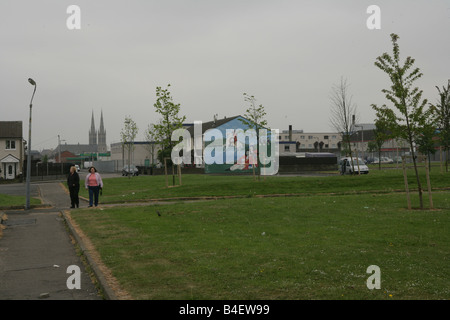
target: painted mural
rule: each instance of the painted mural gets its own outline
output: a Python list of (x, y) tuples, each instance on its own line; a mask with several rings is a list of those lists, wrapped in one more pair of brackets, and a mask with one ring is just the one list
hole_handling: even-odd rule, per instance
[[(249, 144), (249, 139), (245, 139), (245, 145), (238, 145), (243, 143), (237, 139), (236, 133), (228, 138), (232, 140), (227, 141), (226, 129), (234, 129), (232, 130), (240, 129), (245, 130), (250, 129), (249, 126), (242, 122), (240, 119), (245, 119), (242, 117), (238, 117), (231, 120), (214, 129), (218, 129), (222, 133), (223, 139), (222, 143), (223, 147), (223, 164), (219, 164), (215, 163), (211, 164), (205, 164), (205, 173), (243, 174), (252, 173), (254, 169), (257, 174), (259, 168), (257, 158), (257, 150), (253, 150), (254, 146)], [(238, 153), (235, 151), (233, 155), (234, 160), (233, 163), (226, 163), (226, 151), (225, 149), (227, 144), (235, 146), (235, 149), (240, 148), (245, 149), (245, 154), (238, 157)], [(261, 142), (263, 149), (259, 151), (262, 153), (266, 150), (266, 154), (270, 157), (270, 131), (268, 131), (266, 143)], [(205, 142), (205, 148), (211, 142)], [(256, 137), (252, 137), (255, 139), (256, 142)]]

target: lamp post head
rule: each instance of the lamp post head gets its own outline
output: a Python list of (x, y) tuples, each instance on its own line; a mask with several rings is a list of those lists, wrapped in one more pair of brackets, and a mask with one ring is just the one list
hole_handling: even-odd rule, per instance
[(36, 82), (32, 79), (30, 78), (29, 77), (28, 82), (34, 86), (36, 86)]

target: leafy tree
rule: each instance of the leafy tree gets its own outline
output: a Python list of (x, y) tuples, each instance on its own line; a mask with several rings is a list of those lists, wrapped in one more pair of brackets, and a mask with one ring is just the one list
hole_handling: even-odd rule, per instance
[(314, 145), (314, 149), (317, 153), (318, 152), (319, 146), (319, 142), (317, 141), (315, 141), (313, 145)]
[[(244, 92), (244, 99), (249, 105), (244, 116), (246, 118), (239, 120), (250, 128), (256, 130), (257, 142), (257, 159), (258, 175), (258, 179), (260, 179), (261, 169), (260, 171), (259, 150), (259, 130), (265, 128), (267, 125), (267, 121), (265, 118), (266, 114), (264, 106), (261, 103), (258, 107), (256, 104), (256, 99), (252, 94), (251, 96)], [(253, 172), (255, 172), (253, 164)]]
[(439, 87), (436, 86), (439, 94), (439, 98), (438, 103), (430, 106), (435, 112), (437, 117), (436, 120), (439, 133), (440, 143), (444, 150), (446, 154), (446, 172), (448, 172), (449, 151), (450, 147), (450, 80), (448, 81), (447, 87), (443, 86), (441, 91)]
[(181, 128), (183, 123), (187, 117), (179, 115), (180, 108), (180, 104), (175, 104), (171, 95), (169, 91), (170, 84), (168, 84), (166, 89), (162, 89), (161, 87), (156, 87), (156, 102), (154, 105), (156, 112), (160, 114), (161, 118), (159, 122), (153, 126), (156, 139), (161, 142), (162, 149), (168, 149), (172, 152), (173, 144), (171, 138), (174, 131)]
[(377, 151), (378, 150), (377, 147), (377, 143), (376, 145), (375, 141), (369, 141), (367, 145), (367, 152), (372, 154), (372, 158), (373, 157), (373, 153)]
[[(423, 127), (422, 132), (418, 137), (417, 139), (418, 151), (424, 155), (430, 160), (430, 155), (435, 153), (436, 152), (435, 145), (433, 138), (435, 136), (436, 128), (434, 121), (435, 122), (433, 118), (429, 118), (429, 122), (425, 123)], [(429, 160), (429, 168), (431, 169), (431, 164)]]
[(145, 132), (145, 138), (147, 142), (149, 142), (147, 149), (151, 157), (151, 166), (152, 168), (155, 162), (155, 152), (156, 146), (155, 144), (157, 141), (155, 133), (154, 124), (152, 123), (150, 124), (149, 124), (146, 131)]
[(425, 109), (428, 100), (422, 98), (423, 92), (417, 87), (413, 87), (413, 83), (423, 75), (418, 68), (414, 68), (415, 59), (408, 56), (402, 65), (400, 61), (400, 51), (398, 43), (399, 36), (395, 34), (391, 34), (391, 39), (393, 46), (393, 53), (391, 57), (387, 52), (376, 58), (375, 65), (387, 74), (392, 84), (390, 88), (382, 90), (388, 100), (393, 103), (394, 109), (384, 105), (380, 107), (376, 105), (371, 105), (377, 114), (379, 120), (385, 122), (394, 136), (405, 139), (409, 144), (413, 161), (420, 202), (420, 208), (423, 208), (422, 189), (417, 167), (415, 147), (418, 138), (422, 131), (427, 119), (431, 113), (430, 109)]
[(124, 126), (124, 127), (121, 131), (121, 135), (122, 147), (126, 148), (128, 153), (128, 163), (129, 177), (130, 179), (132, 175), (131, 166), (131, 155), (132, 151), (134, 148), (134, 140), (137, 134), (138, 130), (138, 128), (136, 124), (132, 119), (131, 117), (125, 117)]
[(379, 170), (381, 170), (381, 154), (382, 146), (385, 142), (391, 138), (392, 138), (392, 134), (389, 132), (388, 123), (386, 123), (382, 117), (378, 117), (375, 122), (375, 129), (373, 130), (374, 134), (375, 141), (374, 141), (378, 155), (378, 162)]
[[(180, 109), (180, 104), (175, 104), (169, 90), (170, 84), (168, 84), (166, 89), (162, 89), (161, 87), (156, 87), (156, 101), (154, 105), (156, 112), (160, 114), (161, 118), (159, 122), (153, 126), (154, 130), (154, 136), (161, 145), (161, 149), (158, 153), (158, 156), (161, 162), (164, 163), (164, 158), (170, 157), (174, 145), (171, 138), (174, 131), (182, 128), (183, 123), (187, 117), (179, 115)], [(173, 174), (173, 186), (175, 183), (175, 177)]]

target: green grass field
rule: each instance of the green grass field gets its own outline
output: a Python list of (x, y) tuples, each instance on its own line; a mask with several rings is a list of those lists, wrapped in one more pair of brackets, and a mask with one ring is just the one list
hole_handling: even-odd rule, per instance
[[(390, 170), (372, 170), (368, 175), (354, 176), (344, 176), (336, 175), (321, 177), (289, 176), (268, 176), (265, 180), (257, 181), (251, 176), (201, 175), (182, 175), (182, 186), (166, 188), (165, 176), (141, 176), (129, 178), (123, 177), (105, 179), (103, 193), (100, 200), (103, 203), (116, 203), (138, 201), (148, 201), (152, 199), (194, 197), (222, 197), (227, 196), (250, 197), (258, 195), (291, 194), (319, 194), (323, 193), (348, 194), (371, 192), (388, 193), (405, 190), (402, 170), (388, 169)], [(441, 174), (439, 170), (434, 168), (431, 173), (431, 184), (434, 189), (450, 188), (449, 174)], [(410, 190), (417, 188), (413, 170), (408, 170), (408, 177)], [(420, 172), (422, 188), (427, 189), (425, 174), (423, 167)], [(79, 194), (87, 198), (87, 192), (83, 187)], [(173, 182), (170, 176), (169, 185)]]
[[(403, 177), (400, 171), (384, 170), (380, 172), (359, 177), (269, 177), (264, 181), (255, 181), (249, 176), (213, 176), (201, 175), (183, 176), (183, 186), (166, 189), (164, 177), (142, 177), (106, 179), (101, 203), (146, 200), (159, 198), (239, 195), (241, 198), (216, 200), (150, 204), (143, 206), (120, 206), (73, 210), (70, 214), (96, 246), (104, 262), (134, 299), (450, 299), (450, 271), (448, 267), (450, 255), (450, 193), (447, 189), (433, 192), (434, 210), (407, 210), (405, 193), (389, 191), (402, 189)], [(370, 274), (365, 272), (370, 265), (378, 265), (381, 271), (381, 289), (368, 290), (366, 283)], [(441, 175), (436, 169), (432, 176), (432, 185), (437, 188), (448, 188), (448, 174)], [(298, 193), (302, 196), (259, 198), (258, 194)], [(418, 195), (412, 194), (413, 207), (418, 208)], [(428, 206), (428, 197), (424, 192), (424, 205)]]
[[(21, 206), (25, 206), (26, 201), (26, 197), (24, 196), (17, 196), (2, 194), (0, 194), (0, 209), (3, 208), (7, 208)], [(36, 198), (30, 198), (30, 203), (31, 205), (35, 205), (42, 204), (40, 200)]]

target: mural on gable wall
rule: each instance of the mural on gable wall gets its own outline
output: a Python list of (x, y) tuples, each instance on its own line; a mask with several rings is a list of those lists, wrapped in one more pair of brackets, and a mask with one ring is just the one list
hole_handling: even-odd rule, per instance
[[(233, 173), (237, 174), (242, 173), (252, 173), (254, 168), (256, 173), (258, 172), (257, 155), (257, 150), (253, 152), (253, 146), (249, 146), (248, 139), (245, 140), (245, 147), (237, 139), (236, 132), (232, 137), (228, 137), (229, 141), (226, 141), (227, 137), (226, 132), (227, 129), (234, 129), (232, 130), (240, 129), (245, 130), (250, 129), (249, 126), (242, 122), (240, 119), (245, 119), (242, 117), (237, 117), (215, 128), (220, 131), (223, 137), (222, 145), (223, 147), (223, 164), (219, 164), (215, 163), (211, 164), (205, 164), (205, 173)], [(234, 164), (226, 164), (226, 144), (234, 145), (236, 149), (240, 148), (245, 149), (245, 154), (238, 159), (237, 151), (234, 152)], [(263, 153), (265, 148), (268, 157), (270, 157), (270, 132), (268, 129), (267, 136), (267, 141), (265, 144), (262, 140), (260, 145), (265, 147), (259, 152)], [(209, 145), (211, 142), (205, 142), (205, 147)]]

